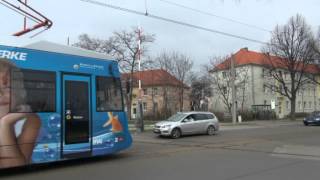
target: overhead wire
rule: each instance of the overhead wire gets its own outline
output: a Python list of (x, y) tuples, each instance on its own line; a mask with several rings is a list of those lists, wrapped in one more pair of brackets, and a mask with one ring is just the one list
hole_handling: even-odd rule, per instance
[(221, 16), (211, 13), (207, 12), (197, 9), (189, 7), (184, 5), (169, 1), (165, 0), (158, 0), (160, 1), (174, 6), (189, 10), (202, 14), (218, 18), (227, 21), (243, 25), (244, 26), (245, 26), (259, 30), (266, 32), (272, 33), (271, 32), (271, 31), (267, 29), (254, 25), (246, 23), (236, 20), (235, 20), (231, 18)]
[(267, 44), (267, 43), (262, 41), (250, 38), (244, 36), (238, 35), (233, 34), (224, 32), (217, 30), (204, 27), (188, 23), (176, 20), (163, 17), (151, 14), (149, 13), (151, 12), (142, 12), (118, 6), (93, 0), (79, 0), (81, 1), (101, 6), (118, 10), (125, 12), (126, 12), (143, 16), (151, 18), (168, 22), (185, 26), (192, 28), (199, 29), (205, 31), (214, 33), (226, 36), (244, 40), (256, 43), (263, 44)]
[(42, 30), (30, 36), (29, 38), (33, 38), (37, 36), (45, 31), (46, 31), (50, 28), (46, 27), (48, 28), (45, 28)]

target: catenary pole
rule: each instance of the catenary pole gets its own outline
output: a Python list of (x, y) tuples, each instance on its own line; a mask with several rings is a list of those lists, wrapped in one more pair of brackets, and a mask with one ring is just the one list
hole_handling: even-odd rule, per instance
[(141, 34), (142, 32), (140, 26), (138, 28), (138, 73), (139, 79), (138, 83), (139, 87), (138, 89), (139, 93), (138, 104), (138, 121), (137, 125), (138, 125), (137, 129), (139, 132), (143, 132), (144, 130), (143, 113), (142, 100), (142, 96), (141, 79)]
[(232, 99), (232, 121), (234, 125), (236, 122), (236, 97), (235, 80), (235, 67), (234, 56), (232, 53), (231, 58), (231, 77)]

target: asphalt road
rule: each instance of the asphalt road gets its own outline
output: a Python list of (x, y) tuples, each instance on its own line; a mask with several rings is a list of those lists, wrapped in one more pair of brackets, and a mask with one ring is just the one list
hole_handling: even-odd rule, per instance
[(0, 179), (29, 180), (63, 179), (70, 180), (80, 180), (84, 179), (97, 180), (107, 179), (116, 180), (143, 180), (184, 179), (197, 180), (201, 179), (234, 180), (265, 180), (276, 179), (287, 180), (301, 179), (305, 180), (310, 179), (314, 180), (320, 178), (318, 172), (320, 168), (320, 126), (305, 127), (300, 123), (293, 122), (284, 124), (257, 126), (253, 128), (235, 128), (223, 129), (218, 135), (212, 136), (201, 135), (195, 136), (189, 136), (178, 139), (160, 138), (149, 132), (140, 134), (133, 134), (134, 138), (134, 143), (131, 149), (109, 157), (71, 161), (62, 163), (24, 169), (16, 169), (9, 172), (4, 172), (0, 171)]

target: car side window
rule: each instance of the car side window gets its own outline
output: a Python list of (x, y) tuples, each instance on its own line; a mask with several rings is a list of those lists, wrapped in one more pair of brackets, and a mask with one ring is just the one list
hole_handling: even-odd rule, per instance
[(192, 115), (187, 116), (184, 120), (184, 122), (191, 122), (195, 120), (195, 117)]
[(214, 119), (215, 118), (213, 114), (206, 114), (208, 120), (209, 119)]
[(193, 116), (195, 117), (195, 121), (198, 121), (200, 118), (198, 114), (194, 114)]
[(194, 115), (195, 117), (196, 122), (197, 121), (206, 120), (207, 118), (205, 114), (196, 114)]

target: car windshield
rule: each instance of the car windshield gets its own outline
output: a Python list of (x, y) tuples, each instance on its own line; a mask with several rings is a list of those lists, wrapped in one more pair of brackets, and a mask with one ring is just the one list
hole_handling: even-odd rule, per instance
[(182, 118), (186, 115), (182, 113), (178, 113), (174, 115), (167, 119), (167, 121), (177, 122), (178, 121), (182, 119)]

